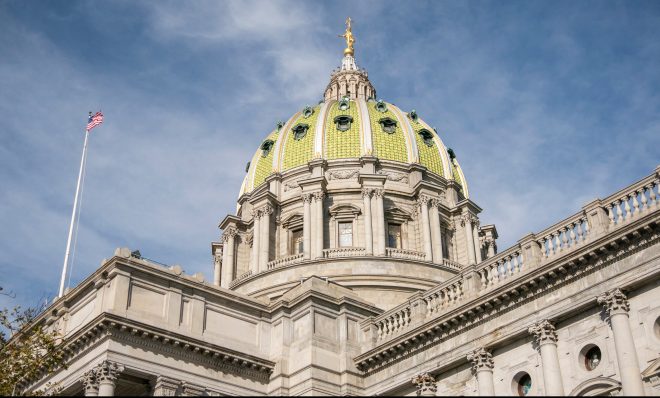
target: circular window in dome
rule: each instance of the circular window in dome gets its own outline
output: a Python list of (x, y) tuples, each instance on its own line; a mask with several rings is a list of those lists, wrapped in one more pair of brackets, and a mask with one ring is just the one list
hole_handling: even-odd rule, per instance
[(295, 140), (300, 140), (304, 138), (309, 128), (309, 124), (300, 123), (298, 124), (297, 124), (292, 128), (292, 132)]
[(262, 157), (267, 157), (272, 148), (274, 144), (275, 143), (271, 140), (265, 140), (262, 144), (260, 148), (262, 151)]
[(276, 129), (278, 133), (284, 125), (284, 122), (280, 121), (278, 121), (276, 125)]
[(408, 117), (414, 122), (417, 122), (418, 120), (418, 115), (414, 109), (408, 113)]
[(375, 105), (375, 109), (379, 111), (380, 112), (385, 112), (387, 111), (387, 107), (384, 101), (380, 100), (379, 99)]
[(314, 113), (314, 109), (312, 107), (308, 106), (307, 106), (303, 109), (302, 114), (304, 118), (309, 118)]
[(582, 349), (580, 353), (580, 358), (582, 363), (584, 367), (587, 371), (591, 371), (598, 367), (602, 360), (602, 353), (599, 347), (593, 344), (589, 344)]
[(379, 122), (383, 131), (389, 134), (393, 134), (396, 130), (397, 122), (389, 117), (385, 117), (380, 119)]
[(350, 128), (353, 121), (353, 117), (346, 115), (341, 115), (334, 118), (334, 122), (338, 131), (348, 131)]
[(350, 103), (348, 98), (344, 98), (339, 101), (339, 103), (338, 108), (343, 111), (348, 110), (350, 106)]
[(430, 147), (432, 147), (434, 142), (433, 141), (433, 135), (429, 130), (423, 129), (418, 132), (418, 133), (422, 139), (425, 144)]
[(530, 375), (526, 372), (520, 372), (514, 377), (512, 385), (514, 395), (525, 396), (529, 395), (532, 389), (532, 380)]

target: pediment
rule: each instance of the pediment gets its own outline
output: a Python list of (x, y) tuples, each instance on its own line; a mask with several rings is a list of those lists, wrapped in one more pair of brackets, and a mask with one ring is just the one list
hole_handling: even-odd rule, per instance
[(606, 377), (598, 377), (584, 381), (581, 383), (571, 391), (570, 396), (592, 396), (615, 395), (621, 390), (621, 383), (613, 379)]

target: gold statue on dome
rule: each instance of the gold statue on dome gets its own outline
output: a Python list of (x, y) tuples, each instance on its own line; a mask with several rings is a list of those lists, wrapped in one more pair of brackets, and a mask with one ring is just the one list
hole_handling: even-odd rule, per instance
[(342, 37), (345, 38), (346, 44), (347, 46), (344, 51), (344, 55), (346, 56), (348, 55), (353, 56), (354, 54), (354, 46), (353, 46), (355, 41), (351, 28), (351, 19), (349, 16), (346, 21), (346, 30), (344, 34), (342, 35), (338, 35), (338, 37)]

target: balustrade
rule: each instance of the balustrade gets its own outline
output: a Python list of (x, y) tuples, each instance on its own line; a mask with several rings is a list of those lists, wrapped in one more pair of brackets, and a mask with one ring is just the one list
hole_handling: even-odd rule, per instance
[(374, 325), (376, 326), (377, 334), (377, 338), (379, 341), (400, 333), (410, 325), (412, 321), (411, 314), (411, 307), (408, 302), (403, 305), (395, 308), (380, 316), (374, 320)]
[(389, 257), (396, 258), (413, 260), (422, 261), (427, 261), (425, 253), (407, 249), (395, 248), (386, 248), (386, 255)]
[(511, 278), (523, 272), (524, 266), (523, 257), (519, 246), (516, 245), (482, 263), (477, 271), (480, 275), (481, 287), (484, 289), (497, 285), (508, 278)]
[(544, 258), (552, 257), (554, 255), (572, 248), (588, 240), (590, 227), (586, 215), (580, 213), (570, 218), (567, 222), (563, 223), (558, 227), (554, 226), (540, 233), (541, 238), (537, 241), (540, 245)]
[(645, 181), (629, 189), (622, 194), (618, 193), (603, 201), (608, 215), (610, 227), (617, 226), (656, 208), (659, 204), (658, 196), (660, 196), (658, 189), (659, 181), (656, 179), (649, 182)]
[(366, 251), (364, 247), (341, 247), (337, 248), (323, 249), (323, 258), (334, 258), (349, 257), (364, 256), (366, 255)]
[(460, 275), (448, 281), (426, 293), (423, 297), (423, 299), (426, 304), (426, 308), (425, 317), (430, 317), (438, 313), (442, 310), (446, 309), (452, 306), (462, 299), (463, 295), (463, 286)]
[(268, 262), (267, 267), (268, 270), (288, 265), (297, 263), (302, 261), (304, 254), (300, 253), (288, 256)]

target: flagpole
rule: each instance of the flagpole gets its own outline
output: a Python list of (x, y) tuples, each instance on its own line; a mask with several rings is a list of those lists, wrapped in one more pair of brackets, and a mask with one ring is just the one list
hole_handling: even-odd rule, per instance
[(75, 220), (76, 212), (78, 205), (79, 194), (87, 150), (89, 133), (89, 129), (86, 129), (82, 156), (76, 190), (70, 225), (67, 242), (67, 245), (64, 260), (58, 298), (64, 296), (64, 288), (67, 272), (72, 237)]

